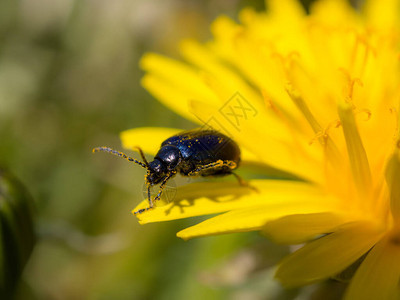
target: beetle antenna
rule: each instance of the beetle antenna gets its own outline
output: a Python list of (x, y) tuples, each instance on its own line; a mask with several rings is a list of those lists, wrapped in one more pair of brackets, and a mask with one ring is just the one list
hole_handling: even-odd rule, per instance
[(144, 154), (141, 148), (137, 146), (135, 147), (134, 147), (140, 154), (143, 160), (145, 165), (148, 166), (148, 162), (145, 156), (144, 155)]
[(111, 154), (121, 157), (131, 162), (133, 162), (137, 164), (146, 169), (148, 169), (148, 165), (125, 154), (121, 152), (108, 147), (97, 147), (92, 150), (93, 153), (97, 152), (101, 152), (101, 151), (110, 153)]

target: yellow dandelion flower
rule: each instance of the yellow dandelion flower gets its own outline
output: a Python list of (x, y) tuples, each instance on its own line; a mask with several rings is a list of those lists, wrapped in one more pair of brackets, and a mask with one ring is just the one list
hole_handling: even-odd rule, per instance
[[(400, 160), (399, 146), (400, 86), (398, 0), (367, 1), (361, 12), (356, 11), (344, 1), (322, 0), (313, 4), (310, 15), (294, 0), (267, 0), (267, 13), (257, 13), (250, 9), (242, 10), (239, 25), (223, 15), (212, 24), (213, 40), (204, 45), (192, 40), (182, 42), (180, 50), (185, 62), (176, 61), (157, 54), (146, 54), (140, 64), (147, 73), (141, 82), (152, 94), (173, 111), (190, 120), (213, 127), (232, 137), (241, 147), (243, 165), (252, 164), (263, 166), (268, 175), (272, 168), (291, 174), (301, 180), (282, 180), (260, 179), (251, 181), (258, 193), (240, 186), (235, 182), (200, 182), (180, 187), (173, 202), (136, 216), (142, 224), (208, 214), (219, 214), (203, 222), (181, 231), (177, 235), (183, 239), (232, 232), (261, 230), (276, 242), (288, 244), (306, 244), (283, 260), (277, 270), (276, 277), (286, 286), (299, 286), (319, 281), (336, 275), (360, 259), (365, 257), (352, 279), (346, 294), (347, 299), (399, 299), (400, 257)], [(155, 154), (161, 142), (180, 130), (161, 128), (139, 128), (123, 132), (121, 136), (124, 147), (131, 148), (139, 144), (148, 153)], [(145, 200), (135, 210), (148, 206)]]

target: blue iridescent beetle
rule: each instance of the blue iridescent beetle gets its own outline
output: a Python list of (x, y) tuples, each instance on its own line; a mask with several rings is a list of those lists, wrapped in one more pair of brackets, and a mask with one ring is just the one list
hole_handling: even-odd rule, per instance
[[(231, 174), (234, 175), (241, 185), (247, 186), (247, 183), (240, 178), (237, 174), (233, 172), (239, 165), (240, 161), (240, 150), (238, 146), (232, 139), (217, 131), (213, 130), (202, 130), (199, 129), (182, 132), (169, 138), (162, 143), (160, 148), (153, 161), (148, 162), (140, 148), (136, 148), (139, 152), (143, 160), (143, 162), (137, 160), (121, 152), (112, 149), (108, 147), (102, 147), (94, 148), (93, 152), (104, 151), (123, 158), (135, 163), (146, 169), (147, 173), (145, 180), (147, 186), (148, 194), (149, 207), (136, 211), (135, 214), (144, 212), (154, 207), (154, 202), (160, 199), (163, 190), (168, 180), (178, 173), (184, 176), (223, 176)], [(151, 198), (150, 191), (150, 187), (160, 183), (160, 189), (153, 201)]]

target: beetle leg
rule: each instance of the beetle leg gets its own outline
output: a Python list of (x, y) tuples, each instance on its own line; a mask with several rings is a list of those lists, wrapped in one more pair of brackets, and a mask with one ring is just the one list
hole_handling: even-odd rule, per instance
[(234, 161), (227, 160), (227, 161), (218, 160), (218, 161), (202, 166), (188, 173), (188, 176), (194, 176), (196, 175), (200, 172), (204, 170), (217, 167), (221, 167), (226, 166), (230, 168), (231, 169), (235, 169), (237, 165)]
[(238, 180), (239, 185), (241, 185), (241, 186), (250, 188), (257, 192), (259, 192), (257, 188), (251, 185), (240, 176), (237, 174), (233, 172), (230, 173)]
[(146, 207), (148, 208), (141, 209), (137, 211), (134, 212), (135, 216), (137, 214), (140, 214), (153, 208), (154, 207)]
[(137, 214), (140, 214), (153, 208), (154, 204), (153, 206), (153, 200), (152, 202), (151, 196), (150, 185), (147, 186), (148, 190), (148, 195), (149, 207), (142, 209), (140, 209), (134, 212), (135, 216)]
[(148, 185), (148, 194), (149, 208), (152, 208), (153, 207), (153, 203), (151, 197), (150, 185)]
[(160, 188), (158, 193), (154, 200), (151, 199), (150, 189), (150, 185), (148, 185), (148, 195), (149, 207), (135, 211), (134, 214), (140, 214), (153, 208), (154, 206), (154, 202), (159, 200), (161, 196), (163, 189), (170, 178), (176, 174), (176, 170), (175, 172), (170, 172), (164, 179), (160, 185)]
[(154, 201), (158, 201), (160, 199), (162, 192), (162, 191), (166, 184), (169, 179), (177, 173), (175, 172), (170, 172), (165, 178), (160, 185), (159, 191), (155, 198), (154, 197)]

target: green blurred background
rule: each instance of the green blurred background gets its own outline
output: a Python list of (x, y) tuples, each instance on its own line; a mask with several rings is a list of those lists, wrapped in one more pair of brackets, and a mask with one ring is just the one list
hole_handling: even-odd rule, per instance
[(197, 239), (185, 242), (175, 237), (177, 231), (198, 222), (200, 218), (140, 226), (130, 210), (142, 200), (143, 170), (115, 157), (91, 154), (92, 147), (105, 145), (120, 149), (119, 132), (130, 128), (146, 126), (159, 126), (191, 129), (195, 126), (162, 106), (140, 86), (141, 71), (137, 65), (144, 52), (153, 51), (177, 57), (177, 45), (181, 39), (190, 37), (204, 41), (209, 38), (209, 24), (221, 13), (236, 19), (241, 7), (251, 6), (259, 10), (265, 9), (263, 1), (192, 1), (99, 0), (95, 1), (73, 0), (1, 0), (0, 5), (0, 166), (9, 170), (23, 182), (34, 198), (35, 221), (38, 240), (23, 274), (16, 297), (20, 299), (204, 299), (293, 299), (299, 291), (284, 291), (272, 280), (273, 266), (289, 250), (271, 244), (257, 233), (247, 233)]

